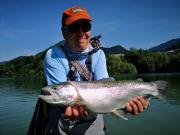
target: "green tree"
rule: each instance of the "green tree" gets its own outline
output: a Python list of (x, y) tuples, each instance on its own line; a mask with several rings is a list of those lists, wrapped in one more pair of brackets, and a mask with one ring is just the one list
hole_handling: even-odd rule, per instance
[(108, 57), (107, 55), (107, 65), (109, 73), (113, 74), (118, 73), (131, 73), (136, 74), (137, 72), (136, 67), (132, 64), (128, 63), (128, 62), (123, 60), (118, 56), (109, 55)]

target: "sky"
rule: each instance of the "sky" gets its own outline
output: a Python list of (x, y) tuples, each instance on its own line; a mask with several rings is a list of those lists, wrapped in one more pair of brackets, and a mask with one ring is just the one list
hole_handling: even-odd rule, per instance
[(27, 56), (34, 55), (64, 39), (61, 33), (61, 17), (64, 10), (73, 6), (81, 6), (87, 9), (93, 20), (92, 25), (92, 36), (100, 35), (102, 36), (101, 40), (103, 47), (111, 47), (117, 45), (121, 45), (125, 48), (128, 49), (132, 47), (137, 48), (147, 49), (175, 38), (180, 38), (180, 0), (0, 0), (0, 62), (10, 60), (19, 56)]

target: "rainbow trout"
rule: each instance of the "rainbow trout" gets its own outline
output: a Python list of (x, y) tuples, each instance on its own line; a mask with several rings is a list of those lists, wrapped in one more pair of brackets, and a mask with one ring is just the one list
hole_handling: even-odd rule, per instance
[(50, 85), (43, 88), (42, 89), (43, 93), (45, 93), (48, 95), (41, 95), (38, 97), (44, 101), (44, 102), (55, 105), (60, 106), (66, 106), (83, 105), (89, 110), (95, 113), (106, 113), (111, 112), (117, 116), (127, 120), (126, 116), (125, 118), (120, 112), (116, 110), (124, 109), (127, 102), (138, 96), (150, 96), (161, 97), (160, 91), (165, 89), (166, 87), (166, 82), (164, 81), (145, 82), (139, 81), (115, 81), (109, 80), (109, 82), (106, 78), (106, 80), (102, 80), (89, 82), (74, 82), (76, 81), (65, 82), (55, 85)]

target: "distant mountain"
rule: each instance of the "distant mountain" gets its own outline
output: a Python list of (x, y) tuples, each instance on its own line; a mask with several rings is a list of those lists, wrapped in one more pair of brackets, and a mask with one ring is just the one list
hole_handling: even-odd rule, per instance
[(180, 49), (180, 38), (176, 38), (178, 39), (173, 39), (171, 40), (156, 46), (149, 49), (147, 50), (151, 52), (163, 51), (167, 51), (175, 49)]
[(108, 48), (102, 47), (102, 48), (106, 55), (107, 54), (118, 54), (127, 53), (128, 51), (120, 45), (118, 45)]
[(180, 42), (179, 42), (175, 45), (170, 47), (169, 50), (175, 50), (180, 49)]

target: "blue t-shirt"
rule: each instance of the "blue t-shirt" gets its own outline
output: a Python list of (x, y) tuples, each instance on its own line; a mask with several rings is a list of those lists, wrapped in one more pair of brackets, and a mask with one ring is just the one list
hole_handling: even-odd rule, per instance
[[(67, 52), (68, 56), (72, 57), (79, 61), (81, 64), (85, 66), (85, 62), (87, 58), (88, 54), (88, 52), (92, 50), (93, 49), (91, 45), (89, 43), (89, 46), (82, 52), (77, 52), (70, 49), (65, 45), (63, 44), (66, 42), (60, 42), (60, 43), (49, 49), (46, 54), (45, 59), (44, 65), (44, 69), (46, 80), (48, 85), (54, 84), (58, 84), (58, 83), (67, 81), (67, 76), (69, 72), (69, 66), (68, 61), (65, 54), (63, 50), (63, 49), (59, 46), (64, 45), (65, 51)], [(92, 65), (91, 65), (93, 80), (97, 80), (110, 77), (109, 76), (107, 70), (105, 54), (104, 54), (103, 50), (99, 49), (98, 51), (93, 54), (92, 55)], [(76, 81), (81, 81), (82, 79), (78, 73), (76, 76)]]

